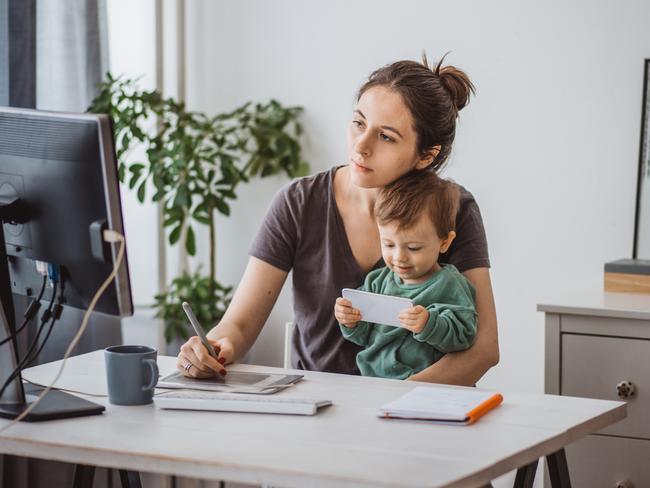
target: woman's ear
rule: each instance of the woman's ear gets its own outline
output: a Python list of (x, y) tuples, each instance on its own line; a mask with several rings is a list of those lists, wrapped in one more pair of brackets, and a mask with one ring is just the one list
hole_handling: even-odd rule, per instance
[(456, 233), (454, 231), (450, 231), (446, 237), (446, 238), (442, 239), (441, 243), (440, 252), (441, 254), (447, 252), (451, 244), (455, 238), (456, 237)]
[(416, 164), (416, 169), (419, 170), (425, 169), (426, 167), (430, 166), (438, 155), (441, 149), (441, 145), (437, 145), (432, 148), (424, 153), (420, 158)]

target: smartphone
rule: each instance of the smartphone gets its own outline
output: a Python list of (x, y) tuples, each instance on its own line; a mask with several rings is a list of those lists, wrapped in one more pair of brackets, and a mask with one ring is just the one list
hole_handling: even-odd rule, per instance
[(406, 298), (380, 294), (353, 289), (345, 288), (342, 291), (342, 297), (351, 301), (353, 307), (359, 310), (362, 316), (361, 320), (368, 322), (399, 327), (403, 327), (398, 318), (401, 312), (413, 306), (413, 302)]

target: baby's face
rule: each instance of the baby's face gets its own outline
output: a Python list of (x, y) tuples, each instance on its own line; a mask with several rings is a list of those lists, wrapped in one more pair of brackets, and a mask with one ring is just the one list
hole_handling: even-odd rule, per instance
[(411, 284), (422, 283), (429, 279), (440, 267), (437, 262), (442, 247), (446, 250), (446, 241), (439, 237), (434, 225), (429, 217), (422, 214), (415, 225), (405, 230), (397, 230), (398, 226), (397, 222), (391, 222), (387, 224), (378, 226), (381, 240), (382, 256), (387, 266), (402, 279), (404, 283)]

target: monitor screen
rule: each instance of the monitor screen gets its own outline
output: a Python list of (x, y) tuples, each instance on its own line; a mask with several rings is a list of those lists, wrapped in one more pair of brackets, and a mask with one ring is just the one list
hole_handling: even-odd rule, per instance
[[(103, 242), (100, 232), (107, 227), (123, 234), (116, 161), (112, 141), (110, 122), (106, 115), (68, 114), (17, 109), (1, 108), (0, 116), (0, 198), (20, 197), (28, 217), (25, 223), (4, 223), (5, 246), (8, 259), (12, 293), (27, 296), (35, 294), (40, 287), (42, 276), (37, 270), (35, 261), (57, 265), (65, 281), (65, 305), (85, 310), (96, 291), (112, 270), (116, 247)], [(132, 303), (126, 261), (122, 266), (113, 286), (109, 287), (98, 302), (95, 311), (117, 316), (132, 315)]]
[[(37, 357), (59, 315), (53, 304), (56, 296), (58, 307), (67, 306), (83, 310), (88, 309), (95, 295), (113, 270), (119, 247), (104, 241), (103, 230), (110, 229), (124, 235), (120, 203), (118, 174), (109, 116), (90, 114), (71, 114), (2, 107), (0, 111), (0, 219), (0, 340), (0, 416), (14, 418), (23, 411), (40, 390), (32, 385), (23, 388), (20, 371)], [(49, 392), (24, 420), (43, 420), (101, 413), (105, 407), (62, 392)], [(38, 311), (41, 322), (36, 337), (24, 357), (18, 357), (15, 338), (28, 319), (18, 328), (14, 321), (14, 295), (28, 296), (33, 304), (49, 300), (49, 309)], [(131, 315), (133, 310), (126, 255), (114, 279), (96, 304), (94, 311), (117, 316)], [(46, 322), (50, 325), (39, 347), (38, 338), (45, 329)], [(44, 295), (47, 276), (52, 286)], [(16, 309), (15, 317), (21, 317), (25, 311)]]

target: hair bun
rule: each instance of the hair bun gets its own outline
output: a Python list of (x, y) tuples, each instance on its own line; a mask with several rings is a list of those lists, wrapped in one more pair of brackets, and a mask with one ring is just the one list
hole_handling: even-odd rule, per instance
[[(457, 111), (462, 110), (469, 102), (470, 95), (475, 93), (475, 88), (466, 73), (459, 69), (450, 65), (442, 67), (442, 63), (449, 52), (442, 57), (433, 70), (434, 74), (438, 76), (445, 87), (451, 96), (455, 107)], [(425, 52), (423, 55), (423, 65), (428, 66)]]
[(446, 66), (441, 68), (440, 67), (438, 74), (443, 84), (450, 94), (457, 111), (461, 110), (469, 103), (470, 95), (475, 93), (475, 87), (464, 72), (453, 66)]

